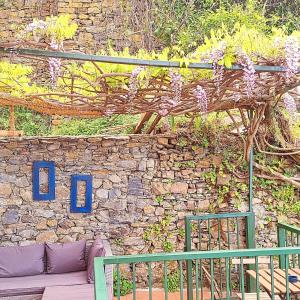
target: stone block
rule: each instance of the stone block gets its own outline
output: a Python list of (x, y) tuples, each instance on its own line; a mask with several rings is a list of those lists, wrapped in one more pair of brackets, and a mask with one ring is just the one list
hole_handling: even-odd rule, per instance
[(153, 215), (155, 211), (155, 207), (151, 206), (148, 206), (144, 207), (144, 213), (147, 215)]
[(188, 184), (183, 182), (177, 182), (173, 184), (172, 183), (171, 189), (171, 193), (178, 194), (187, 194), (188, 188)]
[(122, 181), (120, 177), (118, 175), (114, 174), (112, 176), (111, 174), (108, 178), (111, 182), (116, 183), (120, 183)]
[(170, 193), (171, 189), (171, 185), (170, 183), (154, 182), (152, 184), (152, 192), (156, 195), (162, 195)]
[(2, 216), (2, 224), (5, 225), (13, 224), (18, 223), (19, 218), (19, 214), (17, 210), (7, 210)]
[(0, 181), (0, 197), (10, 197), (10, 196), (12, 193), (12, 189), (10, 184), (8, 183), (1, 183)]
[(41, 233), (37, 235), (36, 240), (39, 243), (48, 242), (53, 243), (58, 241), (58, 238), (56, 234), (53, 230), (49, 230), (51, 231), (46, 231)]
[(96, 192), (96, 197), (102, 199), (108, 199), (109, 195), (109, 194), (108, 190), (104, 189), (98, 189)]

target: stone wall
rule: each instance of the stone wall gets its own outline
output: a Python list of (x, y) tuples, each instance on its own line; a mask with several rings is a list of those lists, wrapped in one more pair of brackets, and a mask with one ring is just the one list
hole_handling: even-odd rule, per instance
[[(208, 210), (210, 203), (210, 192), (202, 178), (203, 172), (209, 168), (211, 163), (220, 163), (220, 157), (208, 154), (204, 148), (180, 144), (175, 137), (166, 136), (133, 135), (135, 136), (103, 137), (65, 137), (0, 139), (0, 246), (17, 244), (24, 245), (37, 242), (52, 241), (66, 242), (84, 238), (93, 239), (96, 235), (110, 239), (114, 253), (127, 254), (166, 250), (165, 247), (171, 247), (175, 250), (183, 250), (183, 219), (185, 215)], [(32, 165), (35, 160), (54, 160), (56, 165), (56, 201), (32, 201)], [(80, 214), (70, 213), (70, 178), (71, 174), (93, 174), (93, 212), (89, 214)], [(40, 182), (44, 183), (46, 176), (41, 176)]]
[(17, 0), (13, 1), (7, 0), (0, 0), (0, 42), (9, 41), (14, 41), (14, 25), (18, 26), (26, 24), (32, 22), (33, 18), (44, 18), (47, 16), (54, 15), (57, 13), (56, 4), (54, 0)]
[(102, 0), (18, 0), (14, 1), (6, 0), (0, 0), (0, 41), (14, 41), (14, 32), (11, 26), (30, 23), (34, 17), (43, 19), (47, 16), (61, 14), (67, 14), (71, 15), (73, 20), (78, 24), (78, 29), (74, 47), (87, 51), (95, 52), (102, 47), (106, 47), (109, 41), (116, 49), (120, 49), (124, 47), (139, 48), (142, 42), (140, 34), (130, 33), (128, 22), (130, 15), (130, 6), (126, 1)]

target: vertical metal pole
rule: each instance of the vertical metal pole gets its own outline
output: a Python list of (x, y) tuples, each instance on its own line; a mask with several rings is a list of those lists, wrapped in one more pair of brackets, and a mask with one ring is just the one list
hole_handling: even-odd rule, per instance
[[(255, 242), (255, 216), (253, 212), (253, 170), (254, 152), (253, 145), (252, 145), (250, 150), (249, 167), (249, 197), (248, 201), (249, 207), (249, 212), (252, 212), (252, 216), (247, 217), (246, 228), (246, 232), (247, 248), (254, 248), (256, 247)], [(248, 291), (250, 292), (254, 292), (255, 290), (255, 281), (252, 279), (248, 277), (247, 282)], [(250, 110), (249, 114), (248, 114), (250, 121), (252, 120), (253, 116), (253, 110)], [(255, 269), (255, 265), (248, 265), (248, 269), (250, 270), (254, 270)]]
[[(252, 212), (253, 212), (253, 167), (254, 153), (253, 146), (252, 144), (250, 151), (249, 171), (249, 211)], [(251, 121), (253, 117), (253, 113), (252, 109), (249, 113), (249, 118)]]
[[(283, 228), (278, 224), (277, 230), (278, 240), (278, 247), (286, 247), (286, 230)], [(285, 259), (284, 255), (280, 255), (279, 258), (279, 265), (281, 269), (285, 269)]]
[[(193, 269), (192, 260), (187, 260), (187, 299), (189, 300), (193, 300)], [(190, 252), (191, 250), (191, 242), (192, 244), (191, 235), (191, 220), (187, 217), (185, 217), (185, 250), (186, 252)]]

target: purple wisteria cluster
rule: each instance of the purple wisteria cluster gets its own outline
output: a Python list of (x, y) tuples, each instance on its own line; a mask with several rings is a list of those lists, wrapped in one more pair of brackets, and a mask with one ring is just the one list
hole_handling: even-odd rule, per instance
[(296, 37), (290, 36), (286, 39), (285, 46), (285, 52), (286, 68), (286, 72), (285, 76), (287, 81), (290, 81), (294, 78), (298, 71), (300, 56), (300, 49), (298, 41)]
[(47, 23), (44, 21), (40, 20), (36, 20), (26, 26), (25, 28), (25, 32), (33, 32), (37, 30), (45, 30), (47, 27)]
[(145, 67), (139, 66), (132, 71), (129, 81), (129, 87), (128, 98), (130, 101), (134, 99), (134, 98), (137, 94), (139, 86), (139, 82), (138, 77), (140, 73), (144, 70), (145, 70)]
[(256, 72), (255, 70), (253, 61), (251, 59), (245, 52), (241, 51), (238, 54), (238, 60), (239, 64), (243, 67), (243, 78), (246, 85), (246, 92), (249, 99), (253, 94), (254, 89), (256, 84)]
[(162, 103), (160, 105), (159, 114), (162, 116), (166, 116), (168, 115), (170, 110), (177, 105), (177, 102), (176, 102), (168, 96), (163, 96), (161, 97)]
[(207, 112), (208, 106), (208, 99), (207, 94), (203, 87), (199, 85), (197, 85), (196, 89), (194, 91), (194, 96), (196, 97), (198, 106), (201, 111), (205, 113)]
[(170, 70), (169, 75), (170, 75), (171, 83), (170, 82), (171, 89), (174, 95), (174, 99), (175, 105), (180, 102), (183, 85), (183, 79), (180, 73), (175, 73), (174, 71)]
[[(48, 59), (49, 69), (51, 80), (52, 85), (55, 86), (57, 82), (57, 78), (61, 75), (61, 60), (57, 58), (53, 58), (53, 57)], [(51, 47), (56, 50), (60, 49), (59, 48), (59, 46), (57, 42), (56, 42), (53, 38), (51, 42)]]
[(295, 100), (290, 94), (287, 93), (282, 96), (283, 100), (286, 110), (290, 116), (293, 122), (297, 120), (297, 108)]
[(224, 71), (224, 66), (219, 64), (219, 61), (224, 59), (225, 52), (226, 48), (226, 42), (222, 41), (221, 43), (220, 41), (218, 48), (214, 49), (211, 53), (210, 55), (210, 59), (212, 60), (213, 71), (213, 75), (216, 81), (217, 93), (218, 95), (220, 91), (220, 87), (223, 79)]

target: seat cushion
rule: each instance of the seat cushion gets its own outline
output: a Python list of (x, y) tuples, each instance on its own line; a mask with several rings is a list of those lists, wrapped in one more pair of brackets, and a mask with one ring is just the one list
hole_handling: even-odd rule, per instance
[(41, 245), (37, 244), (36, 245), (22, 246), (0, 247), (0, 278), (6, 277), (29, 276), (41, 274), (44, 272), (44, 264), (45, 248), (44, 244)]
[(17, 277), (7, 278), (0, 278), (0, 296), (6, 296), (23, 295), (43, 293), (44, 289), (49, 286), (76, 285), (87, 284), (87, 271), (82, 271), (80, 272), (76, 272), (61, 274), (44, 274), (32, 276)]
[(42, 300), (54, 300), (52, 299), (59, 300), (91, 300), (95, 299), (94, 290), (94, 285), (92, 284), (87, 284), (83, 285), (63, 286), (46, 287), (46, 288), (43, 295)]
[(46, 243), (47, 265), (47, 274), (58, 274), (63, 273), (76, 272), (86, 270), (85, 254), (86, 250), (86, 241), (84, 240), (75, 242), (62, 244), (50, 244)]

